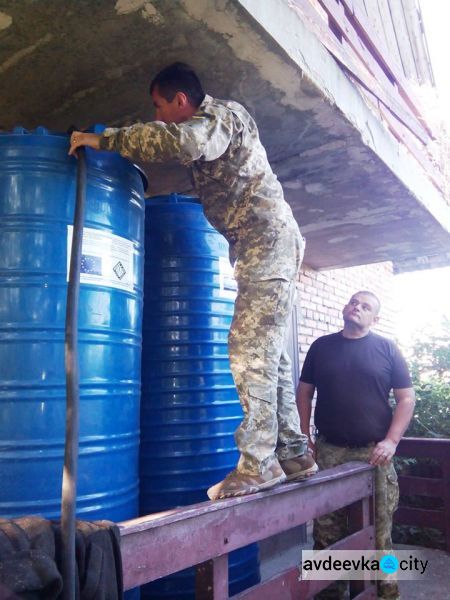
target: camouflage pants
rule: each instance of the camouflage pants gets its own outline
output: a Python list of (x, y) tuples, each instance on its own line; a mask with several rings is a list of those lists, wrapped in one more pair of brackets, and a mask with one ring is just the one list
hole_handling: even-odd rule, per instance
[[(229, 353), (231, 369), (244, 413), (243, 421), (235, 433), (235, 440), (240, 453), (238, 469), (247, 474), (263, 474), (278, 461), (304, 454), (308, 439), (301, 433), (291, 369), (291, 362), (286, 349), (286, 344), (296, 292), (296, 280), (274, 279), (253, 281), (238, 277), (238, 294), (236, 299), (234, 316), (229, 335)], [(301, 258), (291, 257), (300, 266)]]
[[(388, 466), (376, 467), (375, 484), (375, 509), (376, 549), (381, 550), (392, 550), (392, 542), (391, 535), (393, 514), (398, 506), (399, 492), (397, 477), (393, 464), (389, 462)], [(368, 462), (374, 444), (365, 447), (353, 448), (336, 446), (324, 441), (319, 437), (316, 443), (317, 457), (317, 463), (321, 469), (327, 469), (351, 461), (359, 461)], [(313, 532), (314, 542), (314, 549), (319, 550), (327, 547), (347, 535), (348, 531), (346, 513), (345, 508), (321, 517), (315, 520)], [(320, 600), (345, 598), (346, 582), (331, 585), (315, 597)], [(378, 598), (394, 600), (400, 597), (397, 582), (378, 582)]]

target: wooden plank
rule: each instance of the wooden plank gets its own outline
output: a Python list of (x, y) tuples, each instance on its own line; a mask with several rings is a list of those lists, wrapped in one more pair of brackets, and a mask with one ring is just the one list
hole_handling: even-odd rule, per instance
[[(374, 103), (375, 110), (379, 110), (385, 118), (391, 132), (398, 141), (405, 146), (426, 172), (438, 190), (442, 194), (443, 180), (441, 175), (430, 161), (426, 152), (420, 149), (414, 140), (406, 134), (410, 133), (403, 128), (415, 130), (415, 134), (420, 140), (421, 131), (418, 123), (412, 115), (399, 105), (400, 99), (394, 101), (392, 95), (387, 95), (375, 79), (366, 70), (362, 72), (362, 66), (355, 62), (354, 53), (345, 52), (343, 47), (329, 31), (317, 12), (313, 10), (308, 0), (296, 0), (295, 6), (307, 22), (311, 30), (314, 31), (324, 45), (346, 72), (348, 76), (363, 87), (362, 93), (366, 95), (368, 103)], [(385, 108), (377, 106), (380, 98)], [(427, 142), (428, 138), (423, 138), (422, 142)]]
[(121, 533), (121, 547), (125, 589), (130, 589), (166, 575), (203, 562), (244, 546), (297, 526), (318, 516), (335, 510), (373, 493), (373, 466), (355, 462), (324, 471), (303, 482), (282, 485), (266, 492), (212, 502), (206, 502), (117, 524)]
[(398, 69), (405, 73), (401, 55), (398, 45), (389, 5), (390, 5), (390, 0), (377, 0), (372, 4), (373, 8), (373, 11), (377, 13), (380, 17), (381, 25), (383, 31), (383, 35), (378, 37), (385, 42), (385, 46), (389, 53), (386, 58), (389, 57), (389, 60), (394, 59)]
[(401, 0), (390, 1), (389, 4), (394, 31), (402, 60), (404, 73), (407, 78), (412, 78), (418, 81), (419, 79), (419, 75), (416, 68), (414, 56), (411, 43), (410, 35), (406, 25), (405, 17)]
[(399, 456), (419, 458), (432, 458), (440, 460), (450, 457), (450, 439), (440, 438), (403, 438), (399, 444), (396, 451), (396, 455)]
[[(232, 596), (232, 600), (272, 600), (276, 598), (278, 600), (291, 600), (294, 598), (309, 598), (310, 596), (300, 595), (299, 566), (290, 569), (260, 584), (247, 589), (236, 595)], [(323, 589), (324, 585), (319, 589)]]
[(228, 600), (228, 555), (226, 554), (210, 560), (196, 566), (195, 591), (195, 600)]
[(371, 0), (353, 0), (352, 5), (356, 3), (356, 4), (360, 3), (360, 7), (359, 7), (362, 12), (368, 16), (368, 10), (367, 6), (370, 1)]
[(318, 0), (321, 5), (327, 13), (331, 16), (341, 29), (343, 35), (354, 52), (364, 64), (367, 68), (380, 82), (393, 77), (389, 69), (385, 69), (376, 61), (363, 41), (347, 17), (343, 5), (333, 0)]
[[(335, 0), (318, 0), (322, 6), (333, 18), (341, 28), (344, 36), (354, 52), (377, 80), (386, 82), (388, 85), (396, 79), (389, 65), (384, 61), (377, 60), (377, 54), (372, 43), (367, 39), (364, 45), (356, 29), (350, 26), (350, 22), (342, 9), (342, 4), (336, 4)], [(398, 104), (404, 104), (403, 114), (410, 112), (410, 116), (402, 120), (418, 138), (422, 143), (427, 144), (430, 140), (430, 136), (429, 132), (425, 126), (422, 118), (418, 119), (418, 113), (417, 109), (412, 110), (411, 100), (399, 89)], [(383, 90), (389, 89), (386, 85)], [(395, 114), (396, 110), (391, 110)], [(344, 0), (340, 0), (345, 4)]]
[(406, 507), (400, 506), (394, 514), (394, 519), (395, 523), (406, 525), (412, 525), (420, 527), (429, 527), (438, 529), (444, 531), (446, 518), (444, 511), (441, 511), (429, 509), (423, 509)]
[(376, 600), (378, 596), (377, 595), (376, 585), (371, 585), (362, 592), (360, 593), (356, 596), (351, 599), (354, 600)]
[(352, 13), (350, 7), (349, 0), (339, 0), (347, 9), (349, 18), (350, 18), (354, 27), (358, 32), (358, 36), (363, 36), (368, 49), (383, 68), (390, 72), (395, 79), (400, 94), (408, 106), (416, 116), (430, 137), (434, 138), (432, 133), (423, 117), (419, 101), (415, 98), (405, 77), (396, 65), (388, 60), (389, 54), (386, 50), (384, 43), (376, 36), (372, 30), (365, 14), (355, 5)]
[(299, 597), (303, 600), (307, 600), (312, 598), (322, 590), (332, 583), (332, 581), (321, 581), (317, 580), (307, 581), (299, 581), (299, 568), (295, 567), (261, 584), (248, 589), (232, 597), (232, 600), (292, 600)]
[(406, 129), (402, 128), (399, 124), (398, 119), (394, 117), (391, 111), (380, 105), (379, 109), (381, 114), (387, 123), (390, 131), (396, 137), (399, 142), (405, 146), (410, 153), (417, 161), (425, 171), (427, 176), (441, 194), (443, 193), (444, 183), (443, 176), (430, 161), (428, 155), (415, 144), (408, 134), (411, 133)]
[(447, 455), (443, 465), (443, 476), (445, 484), (445, 488), (443, 496), (444, 501), (445, 523), (445, 528), (446, 548), (447, 552), (450, 552), (450, 458), (448, 454)]
[(375, 548), (375, 532), (374, 525), (370, 524), (346, 537), (336, 542), (326, 549), (327, 551), (332, 550), (334, 551), (339, 550), (362, 550), (367, 549), (367, 550)]
[(427, 477), (409, 476), (401, 475), (399, 478), (400, 493), (404, 495), (417, 495), (429, 497), (436, 497), (441, 498), (443, 497), (445, 488), (443, 480), (434, 478)]
[(365, 528), (374, 522), (374, 503), (373, 498), (366, 497), (358, 502), (351, 504), (347, 507), (349, 527), (350, 532)]
[[(349, 62), (348, 58), (344, 60), (347, 64), (343, 63), (335, 56), (336, 60), (340, 63), (349, 76), (363, 86), (367, 92), (373, 96), (375, 104), (378, 99), (399, 123), (408, 129), (413, 133), (418, 140), (424, 144), (428, 143), (429, 139), (427, 135), (424, 135), (424, 131), (413, 115), (404, 108), (400, 99), (394, 99), (391, 93), (386, 93), (385, 89), (380, 86), (377, 81), (366, 76), (365, 73), (356, 67), (350, 68), (347, 66)], [(407, 148), (412, 144), (408, 143)]]
[[(375, 68), (372, 63), (376, 63), (379, 70), (389, 79), (394, 83), (396, 78), (389, 61), (383, 59), (380, 49), (384, 49), (385, 55), (389, 56), (384, 43), (376, 35), (365, 13), (363, 13), (360, 7), (349, 0), (318, 0), (326, 12), (332, 15), (341, 28), (350, 43), (351, 42), (355, 49), (366, 62), (370, 63), (370, 68)], [(364, 27), (359, 23), (356, 15), (359, 15), (364, 25)]]
[[(369, 524), (373, 524), (375, 517), (374, 508), (375, 504), (374, 499), (375, 489), (371, 498), (367, 497), (356, 503), (348, 507), (348, 516), (349, 530), (353, 531), (367, 527)], [(350, 581), (350, 595), (351, 597), (364, 592), (371, 588), (370, 573), (364, 573), (364, 580)], [(375, 548), (375, 538), (372, 542), (371, 548)]]
[(397, 92), (379, 66), (372, 60), (372, 70), (379, 75), (382, 81), (388, 82), (388, 87), (382, 87), (374, 74), (369, 71), (362, 60), (357, 61), (357, 56), (352, 45), (350, 50), (345, 51), (346, 43), (340, 44), (330, 32), (322, 20), (312, 8), (307, 0), (295, 0), (295, 4), (301, 14), (312, 26), (312, 30), (316, 33), (323, 44), (346, 72), (348, 76), (360, 83), (371, 95), (374, 99), (375, 105), (379, 99), (388, 109), (397, 120), (413, 132), (416, 137), (423, 143), (428, 143), (429, 138), (416, 118), (405, 105), (401, 97), (397, 96)]
[[(400, 443), (397, 449), (397, 455), (418, 458), (431, 458), (442, 464), (442, 480), (430, 479), (434, 482), (439, 481), (441, 488), (437, 482), (426, 488), (437, 492), (444, 502), (444, 511), (400, 507), (394, 515), (395, 522), (400, 524), (415, 525), (425, 527), (434, 527), (443, 531), (446, 539), (446, 548), (450, 553), (450, 439), (442, 438), (433, 439), (427, 438), (404, 438)], [(426, 482), (428, 478), (409, 477), (410, 480), (422, 479)], [(408, 493), (403, 491), (401, 486), (402, 493)], [(400, 486), (402, 480), (400, 477)]]
[[(272, 600), (275, 598), (278, 600), (291, 600), (294, 598), (300, 598), (304, 599), (311, 598), (331, 583), (331, 581), (299, 580), (299, 567), (294, 567), (258, 585), (243, 591), (237, 595), (233, 596), (233, 600)], [(332, 550), (365, 550), (374, 548), (374, 529), (372, 525), (362, 530), (357, 532), (343, 539), (329, 547), (323, 552), (327, 553)]]
[(405, 21), (408, 32), (420, 83), (423, 84), (434, 85), (433, 73), (421, 19), (422, 19), (420, 8), (414, 0), (400, 0), (402, 4)]

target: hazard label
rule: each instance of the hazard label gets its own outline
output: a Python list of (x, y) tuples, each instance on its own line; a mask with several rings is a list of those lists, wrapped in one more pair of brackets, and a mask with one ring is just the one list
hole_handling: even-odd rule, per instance
[[(134, 247), (133, 242), (125, 238), (103, 231), (90, 228), (83, 228), (83, 234), (82, 255), (80, 273), (80, 282), (128, 290), (133, 291), (134, 274), (133, 267)], [(71, 249), (73, 232), (73, 226), (69, 225), (67, 233), (67, 281), (69, 274)]]

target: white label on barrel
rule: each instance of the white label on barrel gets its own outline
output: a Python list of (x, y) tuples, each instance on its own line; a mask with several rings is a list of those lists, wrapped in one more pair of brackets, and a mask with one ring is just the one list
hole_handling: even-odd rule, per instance
[[(112, 287), (132, 291), (133, 289), (133, 257), (134, 253), (133, 242), (124, 238), (105, 231), (84, 227), (83, 232), (82, 255), (80, 273), (80, 282), (96, 285)], [(69, 277), (70, 260), (73, 231), (73, 226), (69, 225), (67, 236), (67, 281)]]
[(227, 298), (234, 300), (237, 294), (237, 285), (236, 281), (234, 277), (234, 272), (233, 268), (230, 263), (229, 258), (220, 256), (219, 259), (219, 271), (220, 293), (220, 297)]

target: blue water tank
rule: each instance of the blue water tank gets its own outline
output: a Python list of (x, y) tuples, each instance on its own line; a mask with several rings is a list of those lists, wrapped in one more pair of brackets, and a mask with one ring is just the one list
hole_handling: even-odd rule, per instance
[[(18, 127), (12, 133), (0, 134), (0, 511), (2, 518), (36, 513), (50, 519), (59, 517), (65, 431), (65, 377), (64, 344), (68, 263), (76, 190), (76, 159), (68, 156), (68, 136), (50, 133), (42, 127), (30, 133)], [(87, 200), (83, 247), (79, 316), (80, 412), (80, 435), (77, 516), (85, 520), (105, 518), (117, 521), (137, 516), (138, 506), (138, 466), (144, 215), (143, 182), (139, 173), (129, 162), (114, 154), (87, 150)]]
[[(198, 199), (175, 194), (149, 199), (146, 205), (144, 310), (143, 330), (140, 478), (141, 482), (140, 514), (147, 514), (207, 500), (206, 489), (225, 477), (236, 465), (239, 457), (233, 435), (243, 416), (228, 359), (227, 339), (233, 313), (236, 287), (228, 257), (228, 245), (225, 239), (208, 223)], [(230, 595), (259, 582), (259, 568), (256, 544), (230, 554)], [(194, 579), (193, 568), (145, 586), (144, 598), (184, 599), (194, 597)]]

